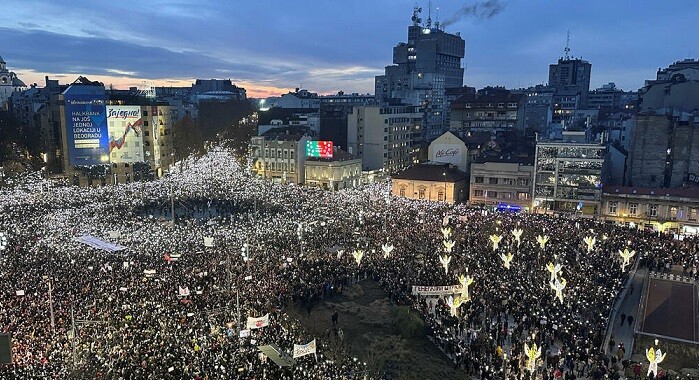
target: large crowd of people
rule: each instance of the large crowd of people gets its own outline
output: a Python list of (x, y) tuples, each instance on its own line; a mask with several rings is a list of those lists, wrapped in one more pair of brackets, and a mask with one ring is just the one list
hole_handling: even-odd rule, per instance
[[(425, 319), (430, 337), (465, 374), (482, 378), (529, 378), (523, 344), (543, 347), (535, 372), (544, 378), (601, 378), (612, 375), (626, 364), (602, 354), (611, 307), (627, 279), (630, 265), (622, 270), (618, 250), (635, 249), (640, 264), (659, 269), (681, 264), (689, 276), (696, 276), (699, 241), (607, 225), (589, 220), (502, 212), (390, 197), (386, 183), (333, 192), (276, 183), (252, 177), (226, 149), (213, 147), (205, 156), (187, 158), (166, 177), (155, 181), (94, 188), (55, 187), (32, 175), (0, 190), (0, 229), (9, 241), (0, 255), (0, 273), (4, 285), (0, 297), (0, 333), (11, 333), (13, 364), (0, 366), (0, 379), (88, 378), (107, 379), (348, 379), (380, 377), (350, 355), (325, 350), (323, 337), (315, 337), (285, 311), (293, 303), (310, 307), (329, 290), (351, 285), (357, 277), (377, 280), (395, 303), (409, 305)], [(470, 297), (454, 313), (444, 297), (435, 300), (411, 293), (412, 286), (457, 285), (459, 275), (471, 275)], [(299, 358), (293, 367), (281, 367), (259, 352), (258, 345), (273, 344), (289, 352), (294, 344), (305, 344), (318, 338), (318, 354)], [(562, 301), (551, 288), (547, 263), (560, 264), (565, 284)], [(126, 247), (117, 251), (98, 250), (76, 240), (86, 234)], [(248, 317), (269, 316), (269, 325), (240, 336)], [(439, 258), (445, 254), (443, 228), (449, 228), (454, 245), (446, 271)], [(500, 255), (512, 252), (511, 268), (505, 268)], [(493, 249), (489, 235), (502, 235), (498, 249)], [(589, 236), (597, 240), (591, 251), (582, 240)], [(535, 239), (540, 235), (551, 238), (543, 248)], [(515, 228), (524, 230), (518, 245), (512, 232)], [(395, 248), (386, 256), (381, 248), (389, 244)], [(364, 257), (356, 261), (353, 251), (363, 251)], [(204, 238), (213, 238), (213, 246), (204, 245)]]

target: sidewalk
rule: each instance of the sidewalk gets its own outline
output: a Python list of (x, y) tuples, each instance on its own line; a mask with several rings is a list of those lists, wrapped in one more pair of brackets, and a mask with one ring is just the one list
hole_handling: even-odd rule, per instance
[[(624, 359), (629, 359), (632, 353), (634, 337), (634, 328), (638, 319), (643, 317), (636, 315), (640, 307), (643, 290), (644, 281), (648, 274), (647, 268), (639, 268), (631, 281), (633, 288), (633, 292), (628, 292), (625, 297), (616, 313), (616, 319), (610, 322), (613, 327), (612, 332), (615, 342), (615, 346), (609, 354), (614, 354), (620, 342), (624, 342), (625, 352)], [(621, 325), (621, 315), (622, 313), (628, 316), (633, 316), (634, 322), (630, 327), (627, 320)]]

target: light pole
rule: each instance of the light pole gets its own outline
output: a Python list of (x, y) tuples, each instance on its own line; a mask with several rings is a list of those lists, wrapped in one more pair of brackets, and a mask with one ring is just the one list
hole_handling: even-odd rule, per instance
[(55, 318), (53, 305), (52, 296), (52, 282), (50, 276), (43, 276), (43, 280), (47, 280), (48, 284), (49, 310), (50, 308), (50, 320), (52, 331), (55, 335)]

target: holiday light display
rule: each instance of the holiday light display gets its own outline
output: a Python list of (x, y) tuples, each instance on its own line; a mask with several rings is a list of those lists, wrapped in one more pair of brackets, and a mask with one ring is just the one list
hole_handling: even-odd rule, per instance
[(562, 270), (562, 265), (558, 263), (554, 264), (550, 262), (549, 262), (546, 267), (547, 269), (550, 273), (550, 281), (554, 281), (554, 280)]
[(448, 267), (452, 257), (450, 256), (444, 255), (446, 256), (441, 256), (439, 257), (441, 265), (442, 265), (445, 270), (445, 274), (448, 274)]
[(441, 231), (445, 240), (447, 240), (451, 235), (451, 228), (449, 227), (445, 227), (441, 229)]
[(521, 229), (514, 229), (512, 232), (512, 234), (517, 242), (517, 243), (518, 248), (521, 242), (521, 237), (523, 233), (523, 230)]
[(506, 253), (508, 254), (501, 253), (500, 256), (506, 269), (510, 269), (511, 263), (513, 259), (514, 255), (510, 252)]
[(492, 243), (494, 251), (498, 249), (499, 244), (502, 239), (502, 237), (501, 235), (493, 234), (489, 237)]
[(443, 243), (445, 248), (445, 252), (447, 253), (451, 253), (454, 246), (455, 246), (455, 242), (453, 240), (447, 241), (445, 240)]
[(527, 358), (526, 363), (526, 368), (530, 373), (534, 373), (536, 369), (536, 364), (537, 360), (541, 355), (541, 347), (538, 347), (534, 342), (531, 347), (525, 342), (524, 347), (525, 354)]
[(364, 253), (362, 250), (355, 250), (352, 254), (358, 266), (360, 266)]
[(596, 238), (594, 237), (588, 236), (583, 239), (587, 246), (587, 251), (588, 253), (592, 251), (596, 242)]
[(667, 353), (663, 353), (659, 348), (655, 352), (652, 347), (646, 350), (646, 357), (649, 361), (649, 366), (647, 374), (648, 377), (652, 372), (656, 377), (658, 373), (658, 364), (664, 360)]
[(544, 236), (540, 235), (536, 237), (536, 239), (540, 246), (542, 250), (545, 249), (545, 246), (548, 241), (549, 241), (549, 237), (545, 235)]
[(559, 300), (562, 305), (563, 301), (563, 289), (565, 288), (567, 280), (563, 278), (556, 277), (554, 280), (550, 281), (550, 283), (551, 289), (555, 291), (555, 295)]
[(622, 262), (622, 271), (625, 270), (625, 267), (630, 264), (630, 259), (635, 255), (635, 251), (631, 251), (627, 248), (626, 247), (623, 251), (619, 249), (619, 253), (623, 261)]
[(387, 243), (382, 245), (382, 249), (384, 253), (384, 258), (389, 258), (390, 254), (394, 248), (395, 247), (391, 244)]
[(461, 298), (463, 302), (465, 302), (470, 301), (469, 286), (474, 282), (474, 278), (468, 275), (460, 275), (458, 279), (462, 287)]

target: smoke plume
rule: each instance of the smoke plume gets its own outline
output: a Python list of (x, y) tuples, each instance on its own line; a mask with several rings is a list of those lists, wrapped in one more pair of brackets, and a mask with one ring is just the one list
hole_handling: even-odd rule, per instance
[(474, 17), (480, 19), (489, 19), (500, 13), (506, 7), (498, 0), (488, 0), (477, 2), (471, 5), (465, 5), (452, 16), (441, 23), (442, 26), (446, 27), (466, 17)]

